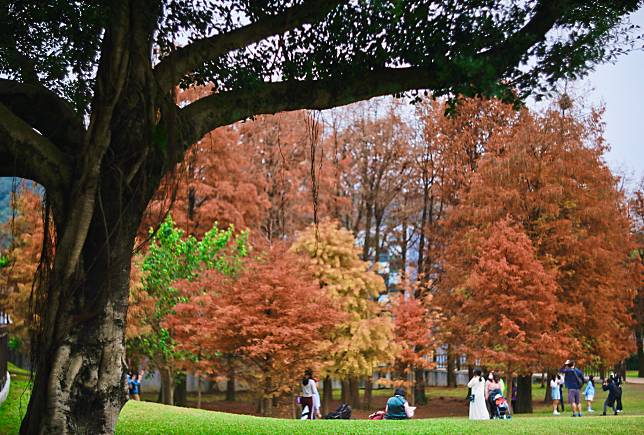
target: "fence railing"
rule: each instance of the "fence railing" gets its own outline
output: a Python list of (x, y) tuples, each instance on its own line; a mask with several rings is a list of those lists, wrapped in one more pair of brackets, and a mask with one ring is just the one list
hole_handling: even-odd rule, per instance
[(0, 325), (0, 391), (4, 387), (6, 380), (8, 357), (9, 350), (8, 347), (8, 340), (7, 325)]

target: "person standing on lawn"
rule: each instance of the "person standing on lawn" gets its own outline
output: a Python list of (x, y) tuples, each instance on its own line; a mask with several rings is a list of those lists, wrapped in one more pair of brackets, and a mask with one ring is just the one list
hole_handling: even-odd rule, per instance
[(553, 408), (553, 415), (561, 415), (558, 411), (559, 402), (561, 401), (561, 392), (560, 388), (561, 384), (559, 375), (553, 375), (550, 380), (550, 384), (552, 400)]
[(595, 393), (594, 378), (591, 374), (589, 377), (588, 382), (584, 391), (584, 395), (587, 403), (587, 412), (592, 413), (595, 411), (592, 408), (592, 401), (593, 403)]
[(614, 415), (618, 415), (618, 412), (615, 406), (615, 402), (617, 398), (618, 390), (616, 386), (612, 377), (607, 380), (603, 380), (602, 387), (602, 391), (608, 391), (609, 393), (607, 397), (604, 402), (603, 412), (602, 416), (606, 416), (607, 407), (611, 407), (613, 409)]
[(564, 374), (564, 382), (568, 391), (568, 402), (572, 407), (573, 417), (582, 417), (581, 408), (580, 390), (584, 383), (584, 377), (582, 371), (575, 367), (575, 362), (571, 360), (567, 360), (564, 366), (559, 371)]
[(497, 394), (502, 394), (502, 388), (499, 375), (495, 371), (492, 375), (492, 380), (488, 380), (486, 384), (485, 397), (489, 404), (490, 414), (490, 419), (494, 418), (496, 414), (496, 405), (493, 397)]
[(562, 414), (565, 410), (564, 399), (564, 378), (563, 374), (558, 374), (557, 377), (557, 381), (559, 385), (559, 395), (560, 399), (558, 403), (558, 408), (561, 407), (561, 412)]
[(623, 412), (622, 397), (622, 379), (620, 375), (616, 373), (611, 373), (610, 377), (615, 385), (617, 391), (616, 400), (616, 409), (617, 413), (619, 413)]
[(482, 373), (480, 369), (475, 369), (473, 378), (468, 382), (467, 386), (472, 390), (469, 399), (469, 420), (487, 420), (490, 416), (486, 405), (485, 390), (486, 383), (484, 378), (482, 377)]
[(315, 415), (314, 406), (314, 396), (318, 395), (316, 383), (313, 377), (313, 373), (311, 369), (306, 369), (302, 381), (302, 386), (301, 390), (300, 403), (302, 407), (302, 414), (301, 419), (314, 419)]

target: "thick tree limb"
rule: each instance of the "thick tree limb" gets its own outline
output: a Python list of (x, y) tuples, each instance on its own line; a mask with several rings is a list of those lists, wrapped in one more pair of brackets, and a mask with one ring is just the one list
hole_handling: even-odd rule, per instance
[(85, 130), (81, 118), (70, 104), (54, 93), (38, 85), (30, 85), (10, 80), (0, 79), (0, 103), (4, 104), (17, 116), (36, 129), (57, 146), (61, 150), (71, 155), (78, 150), (82, 143)]
[[(180, 114), (192, 127), (191, 137), (183, 139), (191, 143), (198, 140), (209, 131), (219, 126), (226, 125), (259, 114), (266, 114), (306, 108), (313, 109), (326, 109), (378, 96), (418, 89), (427, 89), (448, 88), (468, 79), (457, 66), (448, 64), (432, 69), (418, 67), (398, 68), (384, 68), (357, 74), (350, 78), (264, 83), (244, 90), (217, 93), (199, 100), (182, 109)], [(536, 6), (534, 15), (522, 28), (496, 47), (478, 55), (473, 60), (480, 64), (482, 69), (491, 67), (498, 78), (502, 78), (509, 68), (517, 65), (530, 47), (543, 40), (548, 32), (571, 6), (569, 1), (544, 0)]]
[(7, 108), (4, 104), (0, 103), (0, 176), (17, 176), (35, 181), (44, 186), (53, 198), (63, 196), (70, 183), (72, 170), (71, 165), (66, 156), (53, 144), (45, 137), (37, 133), (33, 128)]
[(429, 69), (411, 68), (386, 68), (370, 71), (348, 78), (263, 83), (244, 90), (217, 93), (196, 101), (180, 111), (180, 116), (191, 125), (193, 132), (189, 143), (195, 142), (209, 131), (219, 126), (230, 124), (257, 114), (268, 114), (305, 108), (322, 110), (378, 96), (407, 91), (414, 89), (426, 89), (434, 87), (440, 83), (439, 76)]
[(162, 89), (169, 90), (176, 86), (181, 78), (199, 66), (206, 61), (215, 59), (220, 56), (236, 49), (240, 49), (273, 35), (280, 34), (304, 24), (317, 22), (323, 18), (344, 0), (309, 0), (299, 5), (291, 7), (281, 14), (268, 17), (224, 34), (217, 35), (199, 40), (177, 50), (160, 62), (155, 69), (155, 76)]

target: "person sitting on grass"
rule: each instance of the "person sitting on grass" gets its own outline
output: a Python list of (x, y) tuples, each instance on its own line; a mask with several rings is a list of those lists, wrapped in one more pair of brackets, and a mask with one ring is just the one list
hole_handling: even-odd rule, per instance
[(592, 408), (592, 403), (594, 399), (595, 392), (594, 381), (594, 377), (590, 374), (589, 377), (588, 382), (584, 391), (584, 395), (587, 403), (587, 410), (589, 413), (593, 413), (594, 411)]
[(614, 415), (618, 415), (617, 408), (616, 410), (615, 404), (617, 397), (618, 389), (611, 376), (608, 380), (604, 379), (602, 383), (602, 391), (608, 391), (609, 393), (607, 397), (604, 402), (603, 412), (602, 416), (606, 416), (607, 407), (611, 407), (613, 409)]
[(405, 397), (405, 390), (401, 388), (397, 388), (395, 391), (394, 396), (388, 399), (385, 409), (385, 419), (390, 420), (399, 420), (413, 418), (416, 407), (410, 407)]

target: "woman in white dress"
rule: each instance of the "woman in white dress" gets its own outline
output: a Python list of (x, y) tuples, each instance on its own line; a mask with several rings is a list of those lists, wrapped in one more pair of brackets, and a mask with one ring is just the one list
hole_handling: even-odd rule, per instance
[(490, 417), (485, 402), (485, 380), (482, 376), (482, 372), (479, 368), (474, 371), (474, 377), (469, 381), (467, 386), (471, 389), (471, 394), (474, 399), (470, 401), (469, 416), (469, 420), (488, 420)]

